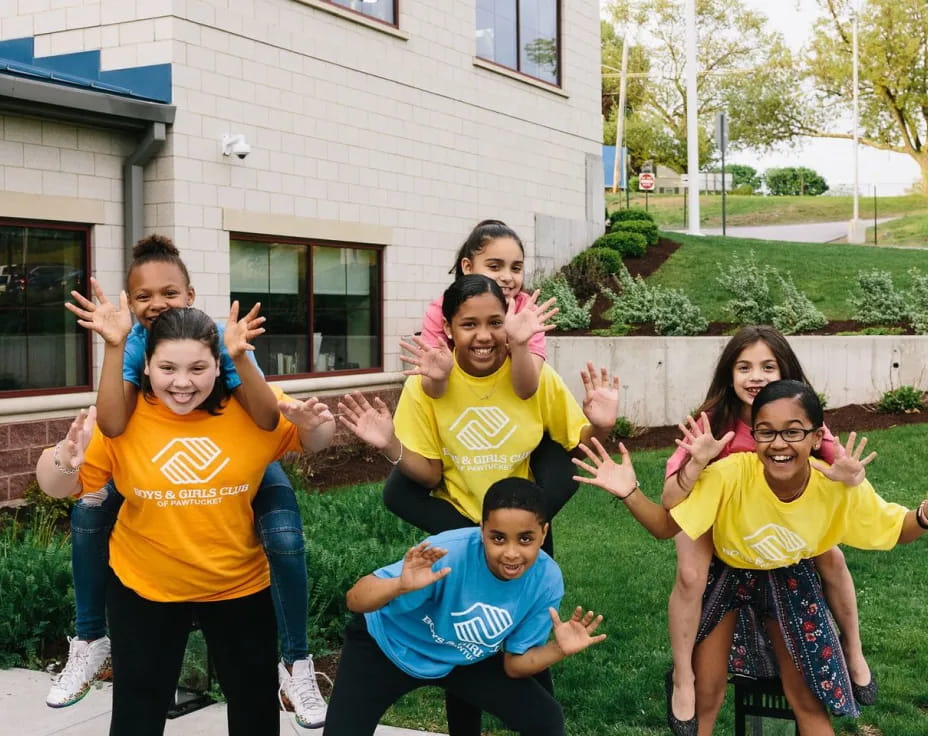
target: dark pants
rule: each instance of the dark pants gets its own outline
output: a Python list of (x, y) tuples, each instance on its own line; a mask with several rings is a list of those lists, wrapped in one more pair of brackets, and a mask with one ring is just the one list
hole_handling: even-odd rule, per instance
[(525, 736), (563, 736), (565, 732), (562, 711), (556, 700), (534, 678), (516, 679), (508, 677), (503, 670), (503, 654), (490, 657), (475, 664), (456, 667), (446, 676), (437, 680), (414, 678), (396, 667), (385, 655), (367, 631), (364, 616), (356, 615), (350, 622), (346, 632), (333, 693), (328, 708), (324, 736), (366, 736), (373, 733), (383, 713), (401, 696), (419, 687), (440, 686), (464, 701), (499, 717), (507, 727)]
[[(399, 517), (430, 534), (435, 534), (452, 529), (474, 526), (474, 522), (460, 513), (456, 508), (446, 501), (431, 495), (431, 490), (417, 484), (395, 468), (388, 478), (383, 491), (385, 505)], [(579, 484), (572, 479), (576, 470), (568, 453), (545, 433), (540, 443), (529, 459), (534, 480), (544, 491), (550, 521), (576, 492)], [(469, 703), (458, 699), (452, 692), (446, 691), (446, 702), (449, 736), (479, 736), (481, 728), (481, 713)], [(534, 676), (549, 692), (553, 692), (553, 685), (548, 670)], [(553, 557), (553, 525), (549, 523), (548, 533), (542, 549)]]
[(196, 619), (202, 629), (221, 686), (228, 703), (228, 733), (232, 736), (278, 736), (279, 722), (275, 618), (269, 589), (237, 599), (207, 603), (160, 603), (145, 599), (126, 587), (111, 570), (106, 585), (107, 612), (112, 646), (113, 673), (113, 706), (109, 736), (159, 736), (163, 733), (167, 711), (172, 703), (192, 620)]

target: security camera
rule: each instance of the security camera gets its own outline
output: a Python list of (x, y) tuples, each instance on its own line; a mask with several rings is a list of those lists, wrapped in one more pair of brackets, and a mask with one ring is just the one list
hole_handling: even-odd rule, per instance
[(222, 139), (222, 153), (226, 156), (234, 155), (243, 160), (251, 153), (251, 147), (247, 142), (243, 134), (225, 134)]

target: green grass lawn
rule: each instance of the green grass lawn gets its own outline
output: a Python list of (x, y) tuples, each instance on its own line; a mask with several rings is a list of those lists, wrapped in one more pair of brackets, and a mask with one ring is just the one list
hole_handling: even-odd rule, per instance
[(853, 318), (847, 299), (854, 287), (859, 270), (879, 269), (892, 271), (897, 288), (907, 288), (912, 284), (907, 272), (912, 266), (928, 272), (928, 251), (841, 244), (807, 244), (713, 236), (691, 236), (673, 233), (672, 238), (684, 244), (647, 280), (652, 283), (683, 290), (710, 321), (731, 321), (724, 307), (730, 296), (720, 289), (716, 279), (719, 274), (719, 264), (727, 264), (734, 253), (746, 259), (753, 250), (759, 262), (776, 267), (783, 273), (791, 273), (798, 288), (808, 296), (829, 320), (844, 320)]
[[(853, 209), (852, 196), (788, 196), (728, 195), (726, 199), (726, 224), (733, 226), (837, 221), (850, 219)], [(661, 228), (683, 228), (688, 226), (683, 217), (683, 195), (654, 195), (648, 197), (648, 208)], [(920, 194), (878, 198), (878, 213), (880, 217), (915, 213), (928, 215), (928, 199)], [(700, 200), (700, 223), (709, 227), (721, 226), (722, 199), (720, 195), (701, 195)], [(625, 205), (625, 195), (606, 192), (606, 201), (609, 211)], [(872, 199), (860, 198), (861, 216), (865, 219), (872, 217)], [(644, 193), (636, 193), (630, 197), (631, 206), (645, 207)]]
[[(674, 576), (675, 556), (672, 542), (654, 540), (634, 522), (627, 510), (602, 491), (584, 486), (556, 519), (556, 556), (564, 571), (566, 592), (561, 610), (562, 616), (579, 603), (606, 615), (602, 630), (610, 637), (602, 644), (556, 665), (554, 672), (556, 691), (566, 713), (568, 733), (574, 736), (657, 736), (666, 734), (662, 678), (671, 661), (666, 629), (666, 604)], [(865, 651), (880, 683), (879, 702), (856, 721), (845, 719), (835, 723), (839, 733), (875, 736), (923, 736), (928, 730), (928, 677), (928, 631), (921, 621), (928, 595), (925, 539), (887, 553), (846, 550), (847, 560), (856, 582)], [(922, 455), (928, 438), (928, 425), (911, 425), (869, 434), (872, 446), (880, 457), (870, 468), (869, 478), (886, 499), (913, 506), (926, 494), (922, 468), (911, 459)], [(443, 705), (439, 692), (428, 688), (406, 698), (389, 712), (387, 723), (444, 731)], [(667, 451), (638, 452), (633, 457), (642, 487), (653, 498), (659, 497)], [(409, 540), (408, 530), (394, 524), (391, 531), (382, 526), (354, 542), (355, 530), (339, 529), (343, 546), (366, 545), (375, 534), (391, 533), (395, 538), (381, 540), (398, 549)], [(306, 497), (307, 537), (312, 540), (313, 529), (329, 528), (332, 520), (326, 518), (327, 495)], [(334, 503), (341, 509), (368, 507), (381, 502), (373, 487), (368, 486), (339, 493)], [(733, 712), (729, 696), (715, 734), (732, 735)], [(392, 562), (396, 557), (385, 556), (380, 562)], [(860, 730), (866, 724), (877, 730)], [(315, 574), (310, 556), (310, 576)], [(506, 733), (493, 727), (492, 734)]]
[[(928, 213), (918, 213), (904, 216), (892, 221), (879, 225), (877, 229), (877, 239), (879, 244), (914, 246), (928, 247)], [(872, 243), (874, 238), (874, 227), (869, 227), (867, 234), (867, 240)]]

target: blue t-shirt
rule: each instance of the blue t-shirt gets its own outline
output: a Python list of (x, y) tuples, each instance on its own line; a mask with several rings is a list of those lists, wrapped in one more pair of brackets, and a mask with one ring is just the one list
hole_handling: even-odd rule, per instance
[[(451, 566), (451, 573), (426, 588), (399, 596), (379, 610), (365, 614), (368, 630), (386, 656), (399, 668), (413, 677), (432, 679), (445, 676), (456, 666), (472, 664), (501, 650), (518, 655), (547, 642), (552, 625), (548, 607), (558, 608), (564, 591), (561, 572), (555, 561), (541, 550), (535, 563), (515, 580), (501, 581), (488, 569), (480, 528), (465, 528), (446, 532), (427, 538), (433, 545), (447, 549), (448, 553), (433, 565), (433, 571)], [(378, 578), (396, 578), (401, 574), (402, 560), (373, 572)]]
[[(141, 378), (143, 373), (145, 361), (145, 352), (148, 332), (140, 323), (136, 323), (131, 330), (126, 341), (123, 360), (123, 380), (132, 383), (137, 387), (141, 387)], [(230, 392), (241, 385), (241, 380), (237, 373), (234, 364), (223, 343), (224, 326), (217, 323), (219, 335), (220, 355), (220, 366), (227, 388)], [(252, 362), (256, 362), (253, 354), (250, 350), (248, 355)]]

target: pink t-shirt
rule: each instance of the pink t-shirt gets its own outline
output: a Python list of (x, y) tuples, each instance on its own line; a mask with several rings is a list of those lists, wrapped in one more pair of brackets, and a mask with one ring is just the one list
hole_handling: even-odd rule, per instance
[[(712, 462), (719, 460), (731, 454), (741, 452), (754, 452), (756, 447), (755, 442), (750, 433), (750, 427), (739, 419), (734, 427), (735, 435), (729, 443)], [(835, 456), (834, 444), (835, 438), (827, 427), (823, 425), (824, 433), (819, 452), (822, 460), (829, 464), (833, 463)], [(666, 462), (665, 479), (678, 472), (689, 453), (684, 448), (678, 447)]]
[[(444, 320), (442, 311), (443, 297), (439, 297), (428, 305), (423, 321), (421, 337), (430, 346), (438, 345), (441, 340), (450, 346), (450, 342), (444, 332), (443, 327)], [(546, 361), (546, 345), (544, 332), (538, 332), (529, 339), (528, 347), (530, 352)], [(519, 312), (530, 298), (529, 294), (520, 291), (514, 298), (515, 302), (515, 313)]]

